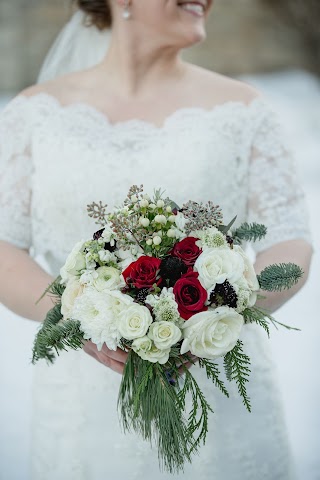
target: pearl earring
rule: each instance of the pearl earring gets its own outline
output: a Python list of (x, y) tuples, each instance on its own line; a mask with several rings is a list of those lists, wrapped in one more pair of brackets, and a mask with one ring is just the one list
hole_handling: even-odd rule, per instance
[(122, 15), (125, 20), (129, 20), (131, 17), (131, 12), (129, 6), (129, 1), (127, 0), (125, 3)]

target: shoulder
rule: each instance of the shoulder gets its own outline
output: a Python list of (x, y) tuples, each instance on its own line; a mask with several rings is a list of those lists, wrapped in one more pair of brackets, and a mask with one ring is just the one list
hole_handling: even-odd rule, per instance
[(253, 86), (245, 82), (193, 65), (190, 68), (190, 78), (192, 79), (193, 87), (196, 83), (198, 89), (201, 93), (212, 105), (221, 104), (228, 102), (240, 102), (245, 104), (249, 104), (254, 100), (262, 97), (262, 94)]
[(36, 97), (41, 94), (46, 94), (56, 99), (60, 104), (68, 103), (78, 99), (79, 93), (83, 92), (86, 87), (88, 74), (86, 70), (82, 72), (70, 73), (46, 82), (33, 85), (23, 90), (18, 96), (29, 98)]

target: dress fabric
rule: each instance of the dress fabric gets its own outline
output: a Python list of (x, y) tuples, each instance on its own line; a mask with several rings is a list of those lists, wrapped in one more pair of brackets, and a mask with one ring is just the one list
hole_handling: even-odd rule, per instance
[[(41, 93), (31, 97), (17, 96), (0, 115), (0, 238), (46, 259), (52, 274), (57, 275), (73, 245), (81, 239), (89, 239), (97, 227), (86, 213), (86, 204), (100, 200), (111, 208), (121, 203), (131, 185), (141, 183), (148, 194), (160, 187), (179, 204), (191, 199), (199, 202), (212, 200), (222, 207), (226, 223), (237, 214), (237, 225), (243, 221), (258, 221), (267, 225), (268, 233), (265, 239), (254, 246), (257, 253), (279, 242), (296, 238), (309, 239), (303, 195), (296, 177), (292, 158), (283, 141), (283, 135), (276, 116), (262, 98), (256, 98), (249, 104), (231, 101), (207, 110), (200, 108), (183, 108), (169, 116), (161, 128), (139, 119), (112, 124), (103, 113), (86, 104), (61, 105), (53, 96)], [(53, 367), (41, 361), (34, 368), (31, 473), (32, 480), (98, 480), (116, 478), (164, 480), (174, 478), (207, 480), (291, 480), (295, 477), (275, 371), (266, 335), (253, 325), (245, 325), (242, 335), (245, 351), (251, 358), (252, 372), (248, 389), (252, 405), (252, 413), (247, 413), (237, 393), (236, 386), (228, 385), (231, 396), (228, 400), (208, 381), (200, 369), (193, 367), (193, 372), (215, 412), (210, 418), (206, 444), (181, 476), (174, 476), (159, 472), (156, 451), (133, 434), (124, 435), (120, 430), (117, 413), (117, 396), (121, 377), (97, 362), (82, 351), (62, 353)]]

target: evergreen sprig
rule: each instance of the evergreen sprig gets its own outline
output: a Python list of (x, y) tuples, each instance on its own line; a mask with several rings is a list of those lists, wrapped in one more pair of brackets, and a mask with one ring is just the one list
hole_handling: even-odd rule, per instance
[(260, 240), (265, 236), (267, 232), (267, 228), (262, 224), (254, 223), (256, 222), (250, 224), (245, 222), (232, 232), (232, 237), (235, 243), (239, 243), (240, 245), (243, 241), (254, 242)]
[(143, 439), (154, 442), (158, 448), (158, 453), (160, 468), (171, 473), (176, 473), (183, 470), (186, 461), (191, 462), (190, 452), (192, 445), (192, 439), (188, 434), (187, 424), (178, 397), (177, 390), (169, 383), (163, 366), (157, 363), (154, 364), (143, 360), (131, 350), (128, 355), (119, 392), (118, 405), (121, 423), (124, 431), (134, 431), (140, 433)]
[(267, 267), (257, 276), (259, 283), (261, 289), (268, 291), (281, 291), (285, 289), (289, 289), (293, 287), (299, 280), (303, 275), (303, 271), (298, 265), (291, 263), (282, 263), (278, 264), (274, 264)]
[(55, 352), (58, 356), (60, 351), (70, 348), (76, 350), (83, 347), (83, 333), (80, 329), (80, 322), (71, 320), (59, 323), (62, 318), (61, 309), (61, 304), (56, 304), (48, 313), (46, 318), (35, 338), (33, 349), (32, 362), (34, 364), (41, 359), (45, 359), (49, 363), (53, 363), (56, 357)]
[(246, 308), (242, 313), (245, 323), (255, 323), (262, 327), (265, 331), (267, 333), (268, 337), (270, 337), (270, 333), (269, 322), (271, 321), (272, 317), (265, 311), (264, 310), (254, 306), (255, 307)]
[(229, 352), (225, 355), (224, 360), (224, 364), (226, 376), (229, 381), (235, 381), (237, 385), (239, 394), (242, 398), (244, 404), (248, 411), (251, 412), (251, 407), (250, 400), (247, 393), (246, 388), (246, 384), (249, 380), (250, 368), (250, 358), (244, 354), (243, 349), (243, 344), (239, 339), (236, 346)]
[(216, 364), (207, 359), (199, 358), (199, 364), (200, 368), (204, 368), (206, 372), (207, 376), (207, 378), (211, 380), (215, 385), (225, 396), (229, 397), (229, 394), (222, 380), (219, 379), (220, 372)]

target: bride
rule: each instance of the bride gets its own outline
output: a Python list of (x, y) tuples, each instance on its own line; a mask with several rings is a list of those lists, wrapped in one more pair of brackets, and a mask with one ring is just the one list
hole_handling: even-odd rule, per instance
[[(257, 221), (268, 225), (268, 236), (256, 246), (256, 272), (271, 263), (293, 261), (305, 269), (304, 279), (291, 291), (268, 294), (261, 304), (273, 312), (301, 287), (307, 277), (311, 255), (311, 249), (302, 194), (293, 169), (291, 157), (282, 141), (277, 119), (258, 92), (248, 85), (181, 61), (181, 50), (205, 39), (205, 22), (213, 0), (77, 0), (80, 10), (66, 28), (44, 67), (39, 83), (20, 93), (6, 108), (0, 118), (0, 301), (17, 314), (41, 322), (52, 305), (49, 297), (35, 305), (43, 290), (58, 273), (69, 251), (78, 240), (91, 235), (95, 225), (86, 216), (86, 205), (94, 200), (108, 203), (110, 208), (120, 203), (132, 184), (143, 184), (148, 193), (161, 186), (178, 204), (188, 198), (198, 201), (213, 200), (221, 205), (227, 220), (238, 214), (238, 221)], [(84, 351), (63, 353), (52, 368), (41, 362), (34, 369), (31, 474), (32, 480), (98, 480), (125, 476), (131, 480), (173, 478), (158, 472), (157, 453), (134, 435), (124, 435), (119, 428), (116, 410), (117, 394), (126, 353), (109, 351), (105, 346), (100, 353), (90, 341)], [(207, 442), (180, 478), (209, 480), (288, 480), (295, 477), (279, 394), (267, 340), (254, 325), (246, 325), (241, 336), (252, 363), (252, 376), (249, 388), (253, 409), (251, 414), (246, 412), (235, 390), (227, 401), (208, 383), (198, 367), (192, 367), (197, 380), (214, 409)], [(44, 271), (32, 258), (39, 253), (46, 258), (50, 270)], [(84, 12), (92, 25), (80, 24)], [(113, 23), (109, 49), (107, 29)]]

